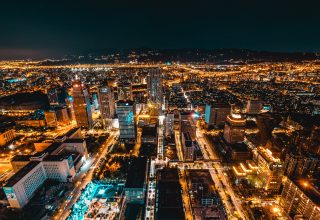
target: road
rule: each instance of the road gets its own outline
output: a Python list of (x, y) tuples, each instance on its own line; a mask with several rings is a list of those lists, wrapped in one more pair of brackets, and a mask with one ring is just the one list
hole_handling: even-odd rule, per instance
[(192, 220), (193, 218), (192, 212), (191, 205), (190, 197), (188, 192), (189, 192), (187, 184), (186, 175), (185, 170), (182, 169), (178, 171), (180, 172), (179, 178), (180, 184), (182, 188), (182, 199), (185, 211), (185, 216), (186, 220)]
[(109, 138), (102, 145), (102, 150), (95, 155), (92, 159), (91, 161), (89, 158), (85, 165), (81, 168), (74, 181), (76, 186), (69, 196), (73, 197), (69, 200), (65, 200), (60, 206), (57, 212), (54, 216), (53, 219), (57, 219), (62, 220), (67, 219), (71, 211), (72, 207), (80, 196), (81, 194), (81, 190), (85, 188), (86, 185), (90, 182), (91, 182), (94, 170), (98, 161), (104, 157), (107, 153), (109, 151), (109, 147), (113, 145), (115, 142), (115, 138), (118, 132), (119, 131), (112, 131), (110, 134)]
[[(243, 211), (240, 199), (238, 199), (229, 183), (224, 174), (222, 164), (219, 162), (207, 162), (207, 166), (214, 182), (218, 189), (219, 194), (226, 208), (228, 214), (231, 218), (236, 219), (240, 217), (240, 219), (249, 219), (245, 215)], [(204, 155), (204, 159), (209, 157), (212, 160), (220, 159), (213, 150), (212, 146), (208, 142), (203, 136), (203, 132), (197, 127), (197, 139), (199, 143), (201, 150)], [(227, 192), (232, 202), (230, 202), (226, 193)], [(211, 166), (215, 169), (210, 169)], [(239, 215), (238, 217), (235, 215)]]
[[(182, 199), (185, 211), (185, 216), (187, 220), (192, 220), (193, 218), (191, 206), (190, 197), (188, 192), (189, 192), (186, 179), (186, 175), (184, 169), (180, 169), (179, 171), (181, 175), (179, 175), (179, 178), (180, 184), (182, 188)], [(177, 151), (179, 160), (182, 161), (183, 161), (182, 147), (180, 140), (180, 138), (179, 131), (175, 131), (175, 138)]]
[(179, 131), (174, 131), (175, 133), (175, 139), (177, 152), (179, 161), (183, 161), (183, 157), (182, 148), (181, 144), (180, 139)]

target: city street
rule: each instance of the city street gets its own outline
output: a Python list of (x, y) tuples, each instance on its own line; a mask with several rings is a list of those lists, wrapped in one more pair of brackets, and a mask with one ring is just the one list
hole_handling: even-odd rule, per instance
[[(237, 214), (242, 219), (247, 219), (247, 218), (243, 212), (242, 209), (240, 200), (237, 198), (232, 188), (226, 179), (226, 178), (223, 172), (222, 173), (223, 168), (222, 164), (219, 162), (207, 162), (207, 166), (209, 167), (213, 167), (215, 169), (209, 169), (212, 178), (214, 182), (218, 189), (218, 191), (225, 206), (227, 210), (228, 215), (229, 215), (233, 218), (237, 218)], [(208, 157), (212, 160), (216, 160), (220, 158), (214, 153), (213, 148), (203, 136), (202, 132), (198, 127), (197, 132), (197, 138), (199, 142), (200, 147), (204, 156), (204, 158), (208, 158)], [(226, 194), (226, 193), (227, 192), (230, 197), (232, 202), (230, 202)], [(209, 152), (209, 156), (208, 154), (207, 152)], [(217, 170), (217, 174), (215, 170)], [(220, 180), (221, 178), (222, 182)]]
[(80, 168), (82, 169), (80, 171), (75, 178), (75, 187), (71, 194), (70, 193), (71, 199), (69, 200), (65, 200), (60, 206), (57, 210), (58, 210), (53, 219), (57, 219), (62, 220), (67, 219), (69, 214), (72, 207), (80, 196), (81, 194), (81, 190), (84, 189), (87, 184), (92, 180), (92, 176), (97, 163), (100, 159), (104, 157), (109, 150), (110, 146), (112, 146), (115, 142), (115, 138), (117, 135), (118, 131), (111, 131), (109, 138), (108, 138), (102, 146), (103, 147), (101, 152), (98, 152), (88, 163), (90, 164), (85, 164), (85, 169)]

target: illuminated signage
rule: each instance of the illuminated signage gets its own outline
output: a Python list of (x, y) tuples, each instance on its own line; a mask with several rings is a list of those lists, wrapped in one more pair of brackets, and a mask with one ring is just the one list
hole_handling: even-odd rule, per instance
[(17, 199), (13, 188), (11, 187), (3, 187), (3, 189), (8, 199), (12, 200), (16, 200)]

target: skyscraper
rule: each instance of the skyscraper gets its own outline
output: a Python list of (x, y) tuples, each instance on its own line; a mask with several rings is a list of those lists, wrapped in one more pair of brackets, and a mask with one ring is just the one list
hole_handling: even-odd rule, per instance
[(165, 133), (166, 137), (170, 137), (169, 138), (173, 136), (174, 132), (174, 114), (172, 113), (167, 113), (165, 120)]
[(76, 121), (79, 127), (89, 128), (92, 126), (93, 122), (91, 109), (88, 91), (85, 85), (78, 80), (73, 81), (73, 104)]
[(284, 210), (288, 215), (293, 217), (297, 216), (298, 218), (293, 219), (306, 219), (313, 220), (320, 219), (320, 211), (319, 206), (320, 196), (320, 191), (318, 187), (318, 184), (315, 180), (314, 182), (303, 179), (298, 179), (292, 180), (288, 178), (284, 178), (282, 191), (280, 199), (280, 204)]
[(45, 111), (44, 114), (47, 127), (56, 127), (57, 125), (57, 119), (55, 111), (51, 110), (47, 111)]
[(135, 133), (134, 110), (134, 102), (132, 101), (118, 101), (116, 111), (119, 121), (120, 139), (127, 141), (134, 140), (136, 132)]
[(162, 104), (162, 98), (163, 100), (162, 93), (162, 74), (160, 68), (155, 68), (150, 70), (148, 75), (147, 78), (148, 97), (148, 98), (150, 102)]
[(108, 119), (112, 119), (114, 117), (115, 111), (115, 104), (113, 88), (109, 86), (105, 86), (98, 89), (98, 96), (99, 106), (101, 117), (104, 125), (105, 127), (108, 123)]
[(206, 105), (205, 112), (205, 121), (207, 125), (208, 128), (213, 127), (217, 128), (223, 126), (226, 121), (228, 114), (229, 116), (230, 110), (231, 108), (229, 104), (215, 104), (213, 105)]
[(65, 89), (65, 88), (57, 86), (58, 87), (52, 87), (48, 89), (47, 90), (47, 94), (49, 102), (51, 106), (62, 106), (66, 104), (65, 98), (66, 100), (67, 96), (67, 93)]
[(47, 90), (47, 94), (50, 105), (59, 105), (58, 93), (57, 88), (51, 88)]
[(245, 129), (246, 121), (242, 116), (239, 109), (235, 109), (233, 110), (232, 110), (231, 114), (227, 116), (227, 118), (224, 129), (224, 133), (223, 136), (227, 143), (232, 144), (239, 143), (243, 142), (245, 133)]

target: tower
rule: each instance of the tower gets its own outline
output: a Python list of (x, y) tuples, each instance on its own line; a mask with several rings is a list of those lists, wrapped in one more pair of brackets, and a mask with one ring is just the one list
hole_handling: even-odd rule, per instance
[(119, 121), (120, 139), (124, 140), (125, 141), (131, 141), (135, 139), (135, 130), (134, 111), (134, 102), (132, 101), (118, 101), (116, 111)]
[(224, 133), (223, 136), (227, 143), (232, 144), (239, 143), (243, 142), (245, 133), (245, 127), (246, 121), (240, 113), (240, 109), (233, 109), (232, 111), (231, 109), (231, 114), (227, 116), (227, 118), (224, 129)]
[(114, 117), (115, 111), (115, 107), (114, 92), (112, 87), (108, 86), (104, 86), (99, 88), (98, 93), (99, 109), (101, 114), (102, 122), (103, 120), (103, 125), (106, 126), (108, 122), (108, 119), (112, 119)]
[(73, 104), (76, 121), (79, 127), (89, 128), (92, 126), (93, 122), (91, 109), (88, 91), (85, 85), (78, 80), (73, 81)]
[(162, 98), (163, 100), (162, 93), (162, 76), (161, 69), (159, 68), (155, 68), (150, 70), (148, 75), (147, 77), (147, 81), (148, 97), (149, 101), (155, 103), (162, 104)]

